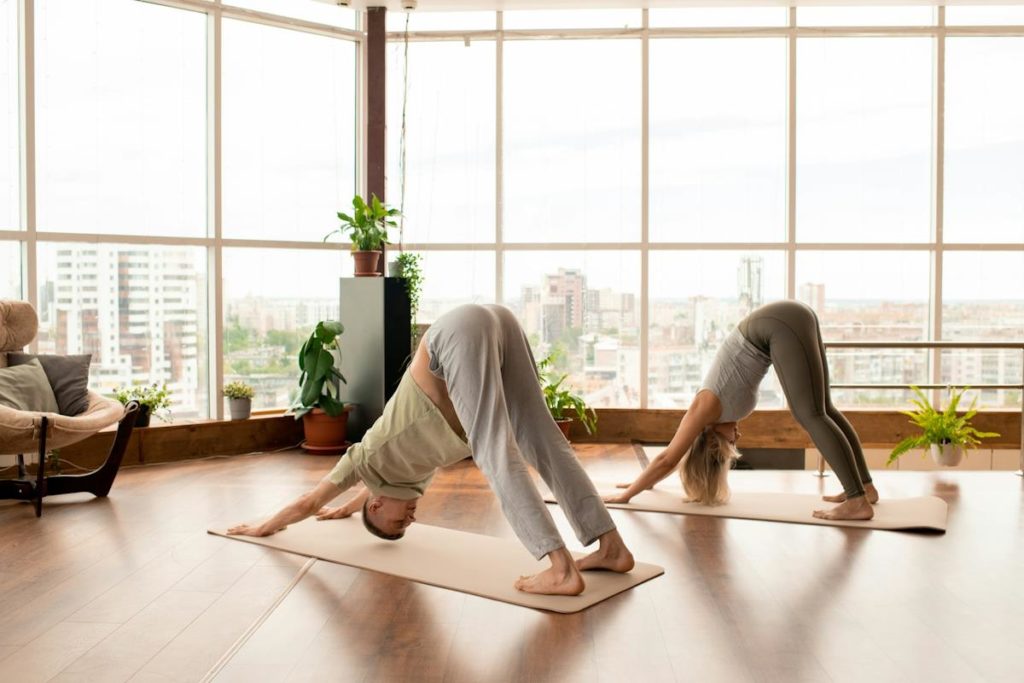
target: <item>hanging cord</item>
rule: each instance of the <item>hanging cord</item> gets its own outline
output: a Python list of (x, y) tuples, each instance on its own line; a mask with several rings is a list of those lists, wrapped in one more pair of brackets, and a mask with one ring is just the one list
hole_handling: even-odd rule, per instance
[(400, 181), (399, 230), (399, 250), (404, 253), (404, 226), (405, 216), (404, 207), (406, 191), (406, 156), (407, 152), (406, 139), (407, 132), (406, 121), (408, 94), (408, 63), (409, 41), (409, 27), (410, 13), (406, 12), (404, 36), (403, 61), (403, 89), (400, 130), (400, 140), (399, 165)]

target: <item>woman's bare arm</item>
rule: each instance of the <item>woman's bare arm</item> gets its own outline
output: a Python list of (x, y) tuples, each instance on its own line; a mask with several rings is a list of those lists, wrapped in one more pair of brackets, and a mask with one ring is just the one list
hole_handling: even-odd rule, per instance
[(241, 535), (262, 537), (271, 535), (283, 529), (288, 525), (302, 520), (317, 513), (324, 506), (344, 491), (325, 478), (314, 489), (304, 494), (294, 501), (260, 524), (241, 524), (229, 529), (227, 534), (234, 535)]
[(683, 418), (668, 446), (650, 462), (643, 472), (633, 483), (628, 485), (623, 493), (606, 497), (604, 502), (615, 503), (627, 503), (640, 492), (651, 488), (673, 472), (698, 435), (706, 426), (715, 422), (721, 413), (721, 404), (717, 397), (705, 390), (698, 393)]

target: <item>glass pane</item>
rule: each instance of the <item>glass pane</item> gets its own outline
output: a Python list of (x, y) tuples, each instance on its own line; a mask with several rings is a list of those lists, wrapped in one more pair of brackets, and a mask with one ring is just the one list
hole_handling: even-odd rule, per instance
[(458, 306), (470, 303), (485, 304), (495, 302), (495, 255), (493, 251), (475, 251), (467, 252), (432, 251), (420, 252), (422, 259), (423, 282), (420, 307), (416, 321), (421, 324), (430, 324), (444, 313)]
[(744, 7), (696, 8), (649, 9), (648, 24), (653, 27), (781, 27), (788, 25), (788, 9), (783, 7)]
[(208, 414), (207, 250), (200, 248), (107, 244), (45, 243), (39, 244), (39, 352), (64, 354), (91, 353), (90, 388), (108, 396), (118, 387), (140, 383), (167, 382), (172, 394), (172, 419), (205, 418)]
[(402, 202), (401, 136), (403, 123), (404, 49), (403, 43), (391, 43), (388, 49), (388, 177), (387, 196), (390, 202), (404, 211), (404, 242), (446, 242), (450, 243), (495, 242), (495, 142), (496, 136), (495, 47), (493, 42), (473, 42), (468, 45), (457, 42), (410, 43), (406, 111), (405, 196)]
[(352, 257), (344, 250), (303, 250), (226, 248), (223, 252), (224, 340), (224, 382), (243, 381), (254, 386), (253, 409), (287, 408), (298, 390), (298, 350), (320, 320), (337, 319), (339, 312), (339, 277), (353, 275)]
[[(920, 341), (928, 338), (929, 256), (928, 252), (808, 251), (797, 253), (796, 272), (797, 297), (818, 312), (824, 341)], [(867, 349), (828, 349), (831, 383), (895, 383), (916, 384), (929, 382), (928, 352), (923, 350)], [(832, 398), (836, 405), (906, 405), (911, 394), (906, 390), (838, 389), (832, 391)]]
[(21, 245), (15, 242), (0, 241), (0, 299), (23, 299), (22, 286)]
[(228, 6), (254, 10), (344, 28), (356, 28), (356, 11), (347, 7), (340, 6), (333, 0), (326, 1), (322, 0), (318, 1), (308, 0), (301, 1), (293, 0), (223, 0), (223, 5)]
[(950, 26), (976, 25), (980, 26), (997, 25), (1024, 25), (1024, 6), (1002, 5), (1004, 6), (948, 6), (946, 10), (945, 23)]
[(251, 239), (320, 240), (337, 225), (336, 213), (350, 206), (354, 192), (356, 161), (355, 130), (356, 95), (355, 82), (356, 44), (349, 41), (237, 21), (223, 20), (223, 220), (225, 236)]
[(935, 24), (935, 9), (929, 6), (914, 6), (880, 7), (876, 6), (856, 7), (798, 7), (797, 12), (797, 25), (802, 26), (926, 26)]
[(638, 252), (600, 251), (559, 252), (507, 252), (505, 256), (504, 298), (506, 304), (516, 313), (530, 341), (538, 361), (554, 351), (560, 356), (556, 367), (569, 374), (568, 383), (582, 394), (592, 407), (639, 407), (639, 335), (640, 257)]
[(0, 230), (15, 230), (20, 228), (20, 150), (19, 137), (19, 75), (17, 3), (9, 1), (0, 6)]
[(798, 40), (797, 129), (797, 236), (800, 241), (823, 242), (913, 242), (929, 240), (931, 215), (931, 154), (932, 40), (927, 38), (818, 38)]
[(587, 10), (551, 10), (507, 11), (503, 12), (503, 28), (508, 30), (527, 29), (641, 28), (642, 16), (640, 9), (589, 9)]
[[(655, 251), (649, 255), (649, 278), (650, 316), (648, 356), (649, 370), (648, 403), (650, 408), (686, 408), (699, 390), (721, 343), (743, 317), (759, 306), (785, 297), (785, 254), (781, 252)], [(761, 385), (758, 407), (762, 408), (781, 407), (784, 402), (783, 393), (772, 370)]]
[[(960, 341), (1019, 341), (1024, 339), (1024, 252), (948, 252), (944, 253), (943, 278), (942, 339)], [(941, 369), (942, 381), (972, 384), (1019, 384), (1024, 370), (1021, 365), (1022, 355), (1019, 350), (990, 350), (965, 349), (943, 352)], [(980, 392), (979, 405), (988, 408), (1002, 407), (1019, 410), (1021, 403), (1021, 391), (984, 390), (970, 393), (972, 397)]]
[(1024, 37), (948, 38), (946, 50), (945, 188), (944, 239), (951, 242), (1024, 242), (1024, 90), (1011, 84), (1019, 84), (1024, 67)]
[(504, 240), (516, 242), (580, 242), (639, 241), (640, 235), (641, 127), (640, 42), (632, 40), (559, 40), (551, 41), (511, 41), (504, 44), (504, 190)]
[(404, 12), (395, 10), (387, 12), (385, 20), (387, 32), (404, 32), (407, 27), (406, 21), (408, 17), (408, 28), (409, 32), (424, 31), (491, 30), (496, 28), (496, 13), (491, 11), (444, 12), (425, 11)]
[[(682, 242), (709, 241), (769, 242), (786, 239), (786, 40), (779, 38), (761, 39), (708, 39), (654, 40), (650, 46), (650, 226), (650, 240)], [(701, 67), (713, 63), (714, 70)]]
[(206, 235), (207, 215), (206, 14), (128, 0), (38, 0), (36, 14), (36, 79), (38, 228), (44, 230), (65, 232), (197, 236)]

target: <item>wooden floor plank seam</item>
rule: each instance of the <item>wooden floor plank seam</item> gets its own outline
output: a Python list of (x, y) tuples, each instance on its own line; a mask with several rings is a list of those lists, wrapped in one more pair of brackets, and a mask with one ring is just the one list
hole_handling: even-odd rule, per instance
[(201, 683), (207, 683), (212, 682), (234, 656), (266, 621), (288, 596), (318, 560), (311, 557), (296, 574), (290, 582), (267, 608), (239, 637), (213, 666), (201, 680)]

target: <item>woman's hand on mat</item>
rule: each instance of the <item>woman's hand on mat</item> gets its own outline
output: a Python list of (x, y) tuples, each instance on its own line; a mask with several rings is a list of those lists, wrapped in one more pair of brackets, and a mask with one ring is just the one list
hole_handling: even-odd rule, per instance
[[(629, 503), (632, 497), (625, 493), (616, 494), (610, 495), (603, 497), (603, 501), (606, 503), (621, 504)], [(627, 484), (626, 487), (630, 486), (630, 484)]]
[(355, 510), (346, 505), (342, 505), (337, 507), (327, 507), (327, 506), (320, 508), (316, 514), (316, 520), (325, 520), (346, 518), (354, 514)]

